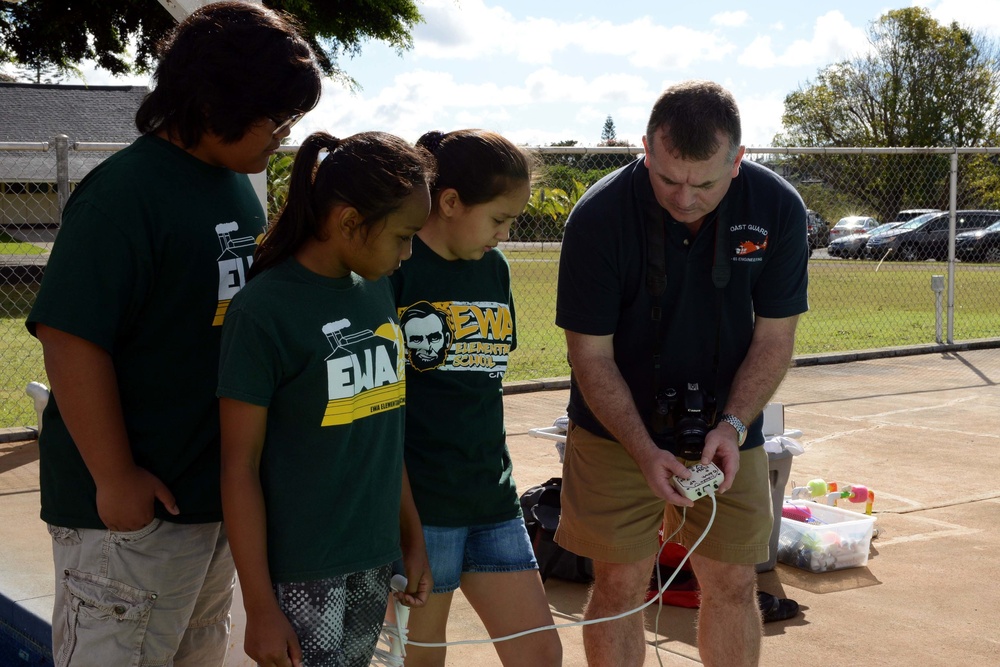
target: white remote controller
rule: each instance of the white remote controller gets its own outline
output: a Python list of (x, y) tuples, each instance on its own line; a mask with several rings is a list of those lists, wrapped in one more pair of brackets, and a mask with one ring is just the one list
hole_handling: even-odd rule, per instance
[[(387, 624), (390, 655), (402, 658), (405, 654), (405, 646), (404, 637), (405, 633), (402, 629), (407, 627), (410, 608), (404, 605), (390, 595), (395, 615), (395, 625)], [(395, 574), (391, 577), (390, 584), (391, 591), (404, 592), (408, 582), (407, 578), (402, 574)], [(402, 664), (401, 659), (399, 662), (394, 664)]]
[(395, 574), (391, 577), (390, 584), (391, 591), (401, 592), (405, 591), (408, 581), (404, 574)]
[(686, 480), (675, 475), (672, 479), (673, 486), (683, 495), (692, 500), (696, 500), (714, 494), (724, 480), (724, 476), (721, 470), (713, 463), (703, 465), (699, 463), (689, 467), (691, 477)]

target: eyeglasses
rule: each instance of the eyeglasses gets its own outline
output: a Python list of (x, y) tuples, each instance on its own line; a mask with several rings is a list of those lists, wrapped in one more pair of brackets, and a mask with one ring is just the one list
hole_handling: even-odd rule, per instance
[(273, 136), (275, 136), (289, 130), (304, 116), (304, 112), (298, 112), (284, 118), (272, 116), (267, 116), (276, 126), (272, 133)]

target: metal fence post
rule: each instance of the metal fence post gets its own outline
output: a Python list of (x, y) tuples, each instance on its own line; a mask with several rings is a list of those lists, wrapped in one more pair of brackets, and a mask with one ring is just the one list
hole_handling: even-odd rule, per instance
[(936, 332), (935, 339), (938, 344), (942, 344), (942, 300), (945, 283), (944, 275), (931, 275), (931, 288), (935, 295), (935, 330)]
[[(957, 146), (951, 154), (949, 206), (951, 215), (949, 225), (949, 259), (954, 260), (954, 240), (956, 228), (957, 193), (958, 161), (958, 151)], [(954, 343), (955, 288), (955, 261), (950, 261), (948, 266), (947, 297), (947, 335), (946, 340), (949, 345)]]
[(63, 133), (55, 137), (54, 142), (56, 150), (57, 167), (56, 172), (56, 185), (58, 198), (59, 212), (59, 219), (61, 220), (62, 213), (67, 203), (70, 193), (70, 184), (68, 159), (69, 147), (69, 137)]

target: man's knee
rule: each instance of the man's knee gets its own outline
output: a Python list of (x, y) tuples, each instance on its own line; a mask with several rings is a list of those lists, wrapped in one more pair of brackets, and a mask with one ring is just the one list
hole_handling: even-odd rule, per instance
[(738, 564), (721, 562), (706, 558), (696, 558), (692, 555), (691, 562), (701, 590), (703, 599), (712, 598), (719, 598), (735, 600), (742, 600), (753, 596), (756, 586), (756, 571), (755, 566), (746, 564)]
[(611, 563), (598, 561), (594, 561), (594, 581), (591, 591), (591, 603), (607, 607), (612, 607), (624, 609), (643, 600), (652, 570), (652, 557), (635, 563)]

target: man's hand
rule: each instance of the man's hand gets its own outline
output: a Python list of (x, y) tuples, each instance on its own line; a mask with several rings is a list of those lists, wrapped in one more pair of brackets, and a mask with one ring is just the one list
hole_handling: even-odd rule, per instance
[(724, 481), (716, 491), (717, 494), (723, 494), (731, 487), (740, 468), (740, 452), (738, 444), (738, 433), (729, 423), (722, 422), (706, 435), (705, 444), (700, 462), (705, 465), (709, 463), (715, 463), (724, 474)]
[(635, 460), (653, 493), (672, 505), (688, 507), (693, 506), (693, 501), (678, 492), (671, 482), (671, 478), (676, 475), (686, 479), (690, 477), (690, 473), (686, 467), (670, 453), (655, 447), (650, 447), (643, 451)]
[(180, 514), (175, 499), (168, 487), (157, 477), (145, 469), (135, 466), (128, 473), (117, 475), (113, 481), (98, 484), (96, 498), (99, 516), (110, 531), (127, 532), (139, 530), (150, 524), (154, 517), (154, 505), (158, 499), (172, 515)]

